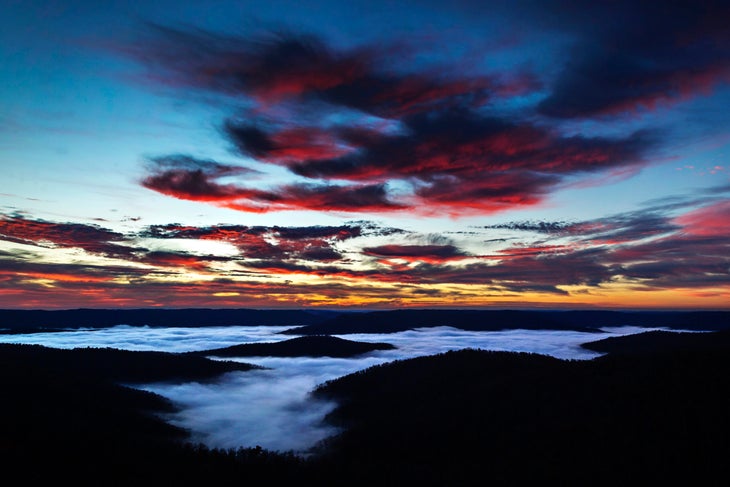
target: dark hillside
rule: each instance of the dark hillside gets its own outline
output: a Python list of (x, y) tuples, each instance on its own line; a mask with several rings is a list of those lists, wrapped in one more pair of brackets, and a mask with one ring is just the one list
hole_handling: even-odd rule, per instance
[[(32, 345), (2, 345), (0, 349), (0, 466), (7, 477), (13, 475), (12, 485), (51, 485), (66, 484), (84, 486), (235, 485), (247, 484), (260, 485), (264, 480), (289, 484), (301, 476), (301, 460), (290, 455), (270, 452), (255, 448), (232, 451), (213, 450), (187, 443), (188, 433), (164, 422), (158, 415), (174, 412), (176, 406), (158, 395), (118, 385), (115, 381), (160, 380), (211, 378), (227, 370), (246, 370), (246, 364), (225, 365), (197, 357), (178, 357), (173, 354), (116, 351), (105, 349), (58, 350)], [(205, 362), (211, 362), (214, 367), (206, 367)]]
[(212, 379), (226, 372), (249, 370), (258, 366), (230, 361), (215, 361), (191, 355), (162, 352), (142, 351), (131, 351), (108, 348), (80, 348), (68, 350), (51, 348), (38, 345), (0, 344), (0, 365), (12, 370), (29, 366), (60, 374), (72, 374), (76, 376), (123, 383), (145, 383), (163, 381), (187, 381)]
[(344, 313), (328, 320), (287, 330), (281, 333), (295, 335), (369, 333), (392, 333), (421, 327), (450, 326), (464, 330), (481, 331), (495, 331), (509, 329), (595, 331), (603, 327), (628, 326), (653, 327), (708, 331), (730, 329), (730, 312), (678, 312), (618, 311), (597, 310), (585, 311), (488, 310), (405, 309), (390, 311), (377, 311), (365, 313)]
[(725, 350), (730, 350), (730, 331), (723, 331), (711, 333), (693, 332), (682, 332), (650, 331), (637, 334), (607, 338), (582, 344), (582, 347), (593, 351), (614, 354), (644, 354), (677, 351)]
[(264, 356), (289, 357), (309, 356), (314, 357), (330, 357), (347, 358), (378, 350), (385, 350), (396, 349), (393, 345), (386, 343), (374, 343), (353, 341), (325, 335), (311, 335), (278, 342), (242, 344), (223, 348), (192, 352), (189, 354), (202, 355), (210, 355), (224, 357)]
[(730, 473), (727, 459), (730, 452), (730, 354), (726, 348), (699, 351), (627, 356), (605, 356), (589, 361), (565, 361), (537, 355), (466, 350), (382, 365), (324, 384), (315, 394), (337, 400), (341, 404), (327, 419), (347, 430), (327, 443), (325, 450), (329, 467), (344, 474), (360, 472), (353, 485), (651, 485), (675, 482), (686, 485), (721, 485)]

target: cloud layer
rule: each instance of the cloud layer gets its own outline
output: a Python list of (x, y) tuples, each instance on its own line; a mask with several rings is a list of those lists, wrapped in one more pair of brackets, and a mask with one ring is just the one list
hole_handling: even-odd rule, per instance
[(249, 212), (308, 210), (343, 212), (415, 212), (422, 215), (445, 214), (453, 216), (490, 213), (537, 205), (563, 184), (578, 178), (601, 178), (604, 173), (634, 171), (648, 163), (647, 153), (658, 144), (658, 134), (641, 131), (613, 136), (566, 134), (548, 124), (537, 122), (527, 105), (520, 114), (506, 113), (498, 107), (544, 89), (529, 72), (500, 73), (458, 69), (454, 66), (435, 67), (413, 60), (424, 55), (416, 46), (383, 44), (344, 48), (331, 45), (321, 38), (291, 32), (244, 37), (224, 37), (203, 33), (159, 28), (160, 38), (146, 54), (169, 84), (216, 92), (245, 100), (242, 114), (233, 115), (222, 124), (222, 136), (243, 156), (265, 165), (285, 167), (290, 173), (291, 184), (253, 185), (240, 178), (234, 183), (222, 183), (221, 179), (246, 169), (210, 161), (196, 161), (180, 155), (155, 158), (141, 184), (163, 194)]
[(356, 306), (432, 305), (452, 298), (455, 303), (483, 305), (486, 301), (532, 296), (545, 302), (573, 299), (599, 300), (613, 292), (669, 291), (688, 296), (716, 295), (719, 299), (730, 284), (729, 210), (727, 200), (714, 196), (701, 196), (590, 220), (567, 222), (533, 221), (504, 222), (453, 235), (428, 235), (362, 221), (333, 226), (283, 227), (232, 225), (190, 226), (175, 224), (145, 226), (125, 234), (89, 224), (52, 222), (14, 215), (0, 219), (0, 288), (4, 306), (86, 306), (143, 306), (160, 304), (182, 306), (210, 305), (211, 300), (223, 306), (298, 306), (318, 304)]

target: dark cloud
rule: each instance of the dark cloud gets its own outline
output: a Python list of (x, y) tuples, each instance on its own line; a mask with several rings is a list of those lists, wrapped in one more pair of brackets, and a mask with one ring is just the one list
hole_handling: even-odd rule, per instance
[(79, 248), (91, 253), (103, 255), (109, 257), (129, 258), (136, 249), (129, 246), (122, 245), (128, 239), (124, 235), (98, 226), (78, 223), (58, 223), (41, 220), (35, 220), (14, 216), (0, 216), (0, 240), (44, 247)]
[(653, 289), (666, 289), (723, 286), (730, 284), (730, 244), (725, 236), (713, 236), (693, 235), (680, 232), (654, 241), (621, 248), (606, 256), (606, 264), (612, 264), (614, 273)]
[(367, 247), (363, 249), (363, 254), (383, 258), (394, 258), (412, 261), (441, 262), (469, 257), (469, 255), (453, 245), (400, 245), (391, 244), (374, 247)]
[(343, 225), (339, 226), (321, 226), (299, 227), (283, 227), (275, 226), (268, 230), (284, 239), (290, 239), (294, 240), (318, 238), (340, 240), (346, 240), (360, 236), (364, 233), (365, 229), (359, 225)]
[[(297, 182), (268, 189), (242, 184), (222, 183), (219, 178), (232, 175), (235, 168), (210, 161), (173, 158), (165, 165), (158, 164), (143, 182), (147, 188), (179, 198), (212, 203), (232, 209), (251, 212), (294, 210), (377, 212), (415, 210), (422, 214), (492, 212), (538, 204), (565, 179), (607, 171), (637, 168), (646, 163), (645, 153), (657, 144), (657, 136), (643, 132), (613, 138), (581, 135), (566, 136), (548, 127), (514, 117), (508, 118), (489, 107), (495, 100), (535, 90), (537, 84), (523, 82), (531, 76), (513, 72), (508, 75), (487, 75), (451, 67), (437, 69), (413, 62), (419, 49), (413, 47), (376, 45), (339, 49), (316, 37), (287, 32), (242, 38), (161, 29), (165, 34), (163, 44), (152, 44), (151, 55), (179, 82), (201, 88), (240, 95), (252, 105), (224, 123), (223, 134), (241, 154), (264, 163), (286, 166), (294, 175), (318, 182)], [(392, 59), (393, 48), (403, 55), (397, 67)]]
[(526, 231), (548, 235), (552, 237), (571, 237), (580, 241), (594, 245), (625, 243), (629, 243), (652, 237), (656, 237), (676, 231), (681, 228), (666, 214), (669, 210), (677, 208), (675, 204), (665, 204), (665, 205), (586, 221), (572, 222), (531, 221), (523, 222), (509, 222), (487, 226), (484, 228)]
[(567, 231), (574, 225), (566, 222), (525, 221), (521, 222), (508, 222), (486, 226), (483, 228), (492, 229), (501, 229), (525, 231), (549, 234), (559, 234)]
[(209, 201), (227, 201), (248, 194), (245, 190), (231, 184), (218, 184), (215, 179), (228, 176), (241, 175), (256, 172), (244, 167), (229, 165), (210, 160), (199, 159), (184, 155), (171, 155), (154, 158), (149, 161), (148, 170), (151, 174), (142, 180), (142, 186), (155, 191), (182, 199)]
[[(47, 248), (79, 248), (93, 255), (118, 259), (136, 264), (141, 263), (159, 267), (153, 270), (119, 266), (94, 266), (72, 265), (65, 267), (61, 265), (39, 264), (38, 270), (31, 271), (37, 274), (55, 273), (60, 280), (72, 280), (71, 274), (102, 280), (133, 275), (138, 276), (164, 272), (158, 268), (187, 268), (203, 271), (213, 262), (220, 262), (229, 259), (212, 255), (206, 256), (193, 255), (186, 252), (152, 251), (135, 243), (136, 237), (153, 235), (149, 231), (144, 235), (126, 235), (94, 225), (59, 223), (13, 217), (0, 218), (0, 240), (4, 240)], [(6, 262), (2, 265), (5, 270), (9, 269), (11, 260), (22, 266), (28, 273), (29, 264), (40, 257), (35, 254), (16, 251), (4, 255)]]
[(336, 243), (358, 237), (371, 230), (361, 225), (321, 226), (299, 227), (223, 225), (207, 227), (193, 227), (171, 224), (162, 226), (151, 226), (143, 231), (143, 235), (155, 238), (178, 238), (221, 241), (230, 243), (236, 246), (243, 257), (251, 259), (278, 260), (334, 261), (342, 258), (341, 253), (334, 247)]
[(195, 171), (199, 171), (211, 177), (221, 177), (234, 175), (256, 173), (256, 171), (246, 167), (223, 164), (209, 159), (202, 159), (182, 154), (174, 154), (172, 155), (162, 156), (150, 158), (148, 162), (153, 171), (179, 170), (191, 172)]
[(233, 257), (223, 257), (211, 255), (203, 256), (182, 252), (156, 251), (151, 251), (145, 253), (139, 257), (139, 261), (151, 265), (162, 267), (184, 268), (201, 272), (208, 271), (212, 262), (229, 262)]
[(394, 211), (406, 209), (406, 205), (393, 201), (387, 191), (385, 184), (363, 184), (345, 185), (323, 184), (307, 184), (303, 183), (283, 186), (272, 191), (262, 191), (248, 196), (248, 201), (241, 200), (225, 205), (229, 208), (255, 212), (277, 210), (305, 210), (347, 212), (377, 212)]
[[(596, 279), (589, 282), (593, 285), (615, 281), (628, 280), (643, 289), (662, 289), (724, 286), (730, 283), (730, 243), (726, 238), (730, 231), (730, 205), (726, 199), (705, 204), (697, 209), (673, 216), (676, 205), (671, 204), (594, 220), (566, 224), (562, 222), (516, 222), (494, 225), (486, 228), (527, 230), (547, 235), (549, 239), (560, 239), (561, 244), (552, 247), (549, 240), (536, 247), (515, 246), (499, 251), (500, 264), (490, 271), (508, 271), (519, 277), (520, 268), (528, 272), (531, 260), (535, 263), (535, 279), (539, 281), (539, 268), (550, 260), (560, 265), (572, 266), (577, 272), (592, 276)], [(556, 281), (560, 281), (561, 271), (556, 267)], [(581, 256), (580, 262), (575, 262), (576, 256)]]
[(15, 286), (29, 279), (50, 279), (70, 283), (77, 282), (98, 283), (109, 282), (117, 278), (136, 278), (145, 276), (149, 274), (149, 270), (119, 265), (92, 265), (69, 263), (51, 263), (37, 262), (33, 257), (17, 252), (0, 252), (0, 275), (8, 278), (6, 282), (12, 282)]
[[(377, 211), (379, 205), (384, 209), (419, 207), (421, 211), (450, 212), (473, 209), (489, 212), (538, 203), (564, 179), (572, 176), (644, 164), (644, 153), (656, 143), (652, 134), (638, 132), (626, 137), (614, 138), (577, 136), (565, 137), (548, 129), (527, 123), (518, 123), (468, 110), (450, 110), (444, 112), (422, 113), (402, 119), (403, 132), (393, 134), (351, 129), (332, 129), (329, 136), (332, 141), (327, 150), (315, 149), (316, 145), (310, 145), (307, 150), (300, 146), (301, 157), (281, 158), (281, 152), (287, 150), (290, 156), (296, 152), (291, 147), (285, 148), (274, 143), (277, 133), (267, 134), (267, 153), (259, 143), (257, 154), (262, 161), (283, 164), (297, 175), (312, 179), (343, 179), (369, 185), (369, 191), (378, 193), (377, 204), (368, 204), (368, 199), (353, 201), (351, 205), (339, 205), (351, 211)], [(412, 199), (388, 199), (385, 186), (373, 185), (379, 181), (398, 181), (411, 187), (413, 192)], [(329, 157), (333, 147), (349, 147), (353, 149), (336, 158)], [(237, 132), (229, 128), (229, 133), (238, 147), (250, 145), (250, 141), (237, 139)], [(320, 137), (321, 128), (315, 131)]]
[(357, 237), (367, 231), (368, 233), (377, 228), (370, 224), (365, 222), (351, 225), (327, 226), (316, 225), (307, 227), (255, 226), (233, 225), (220, 225), (205, 227), (194, 227), (175, 224), (149, 226), (142, 231), (143, 235), (156, 238), (191, 238), (214, 239), (234, 241), (239, 237), (245, 235), (268, 235), (280, 238), (293, 240), (308, 239), (324, 239), (345, 240)]
[(545, 115), (562, 118), (585, 117), (649, 109), (706, 93), (718, 84), (730, 82), (730, 33), (726, 27), (730, 22), (730, 8), (726, 2), (716, 1), (701, 2), (673, 1), (663, 3), (618, 1), (608, 4), (582, 3), (572, 10), (566, 7), (555, 12), (555, 18), (560, 18), (564, 29), (577, 33), (576, 47), (566, 57), (564, 67), (553, 84), (550, 94), (537, 107)]
[(452, 110), (419, 115), (403, 119), (404, 134), (373, 134), (355, 139), (351, 131), (347, 132), (349, 145), (358, 142), (358, 151), (336, 159), (305, 160), (290, 165), (294, 173), (310, 178), (335, 178), (362, 180), (417, 178), (426, 181), (437, 176), (481, 176), (485, 178), (503, 173), (548, 172), (559, 175), (595, 171), (638, 163), (644, 151), (653, 145), (654, 141), (649, 133), (639, 132), (628, 137), (614, 138), (574, 136), (564, 137), (546, 128), (526, 123), (517, 123), (471, 111)]
[(395, 211), (405, 209), (406, 206), (391, 200), (384, 184), (361, 184), (339, 185), (320, 183), (306, 183), (285, 185), (269, 190), (229, 183), (223, 184), (216, 181), (217, 178), (250, 172), (246, 169), (210, 161), (202, 161), (184, 157), (179, 165), (177, 159), (161, 158), (164, 164), (154, 161), (151, 174), (142, 180), (142, 185), (152, 190), (180, 199), (213, 203), (220, 206), (242, 211), (259, 213), (271, 211), (293, 210), (342, 211)]
[[(386, 118), (398, 117), (405, 114), (457, 105), (478, 106), (485, 104), (492, 96), (515, 95), (529, 84), (530, 76), (513, 76), (508, 79), (495, 75), (460, 75), (444, 70), (408, 69), (408, 60), (414, 56), (413, 48), (403, 43), (377, 45), (346, 49), (332, 47), (316, 36), (290, 31), (260, 33), (248, 37), (220, 36), (200, 31), (185, 31), (157, 26), (156, 30), (162, 35), (135, 54), (161, 68), (172, 84), (183, 84), (236, 95), (243, 95), (265, 105), (293, 99), (303, 102), (318, 102), (364, 112)], [(255, 131), (248, 134), (256, 138)]]

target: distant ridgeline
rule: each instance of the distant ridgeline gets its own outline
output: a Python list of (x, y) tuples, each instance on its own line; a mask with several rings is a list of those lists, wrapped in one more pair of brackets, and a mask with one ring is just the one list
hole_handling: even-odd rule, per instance
[(405, 310), (381, 311), (354, 314), (342, 313), (328, 320), (287, 330), (281, 333), (295, 335), (340, 334), (359, 333), (392, 333), (422, 327), (449, 326), (470, 331), (496, 331), (508, 329), (596, 331), (604, 327), (632, 326), (645, 327), (662, 327), (681, 330), (714, 331), (730, 329), (730, 311), (695, 311), (691, 312), (621, 311), (598, 310), (582, 311), (512, 310), (474, 310), (409, 309)]
[(89, 328), (101, 328), (119, 325), (162, 327), (247, 326), (306, 326), (319, 323), (336, 316), (336, 312), (313, 310), (221, 309), (190, 308), (192, 309), (84, 309), (62, 310), (0, 310), (0, 333), (24, 333), (38, 331), (57, 331), (62, 329)]
[(283, 334), (298, 335), (345, 334), (354, 333), (390, 333), (423, 327), (448, 326), (473, 331), (493, 331), (509, 329), (596, 331), (603, 327), (629, 326), (648, 327), (662, 327), (679, 330), (716, 331), (730, 329), (730, 311), (623, 311), (601, 310), (570, 311), (532, 310), (476, 310), (412, 309), (364, 312), (293, 309), (289, 310), (243, 309), (196, 309), (102, 309), (50, 310), (0, 310), (0, 333), (17, 333), (42, 332), (81, 328), (101, 328), (119, 325), (162, 327), (170, 326), (187, 327), (222, 326), (292, 326)]

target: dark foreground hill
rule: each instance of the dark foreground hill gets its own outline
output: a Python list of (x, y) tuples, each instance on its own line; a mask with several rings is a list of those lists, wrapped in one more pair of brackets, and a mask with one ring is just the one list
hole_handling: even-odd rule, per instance
[(629, 326), (650, 327), (664, 327), (673, 329), (713, 331), (717, 330), (730, 329), (730, 312), (715, 312), (711, 311), (697, 312), (610, 311), (606, 310), (574, 311), (492, 310), (404, 309), (406, 310), (378, 311), (363, 313), (342, 313), (323, 321), (287, 330), (281, 333), (297, 335), (369, 333), (392, 333), (422, 327), (449, 326), (472, 331), (496, 331), (510, 329), (595, 331), (605, 327)]
[(128, 352), (110, 349), (88, 349), (60, 350), (34, 345), (0, 345), (0, 467), (6, 476), (13, 474), (15, 485), (48, 485), (65, 484), (91, 486), (205, 485), (212, 478), (215, 485), (227, 485), (228, 480), (255, 484), (268, 477), (284, 479), (298, 468), (299, 460), (290, 455), (279, 455), (257, 449), (244, 449), (234, 452), (212, 450), (187, 443), (188, 432), (167, 424), (160, 415), (175, 412), (175, 405), (159, 395), (123, 386), (119, 382), (212, 380), (222, 372), (251, 369), (250, 365), (231, 362), (212, 361), (201, 357), (155, 352)]
[(250, 370), (259, 366), (237, 362), (209, 360), (203, 357), (174, 353), (151, 351), (132, 351), (109, 348), (93, 348), (59, 349), (46, 347), (39, 345), (0, 344), (0, 365), (16, 372), (30, 366), (53, 374), (74, 376), (123, 383), (138, 383), (210, 380), (226, 372)]
[(209, 350), (189, 352), (191, 354), (208, 356), (231, 357), (267, 356), (284, 357), (326, 357), (347, 358), (378, 350), (389, 350), (397, 348), (390, 344), (382, 343), (358, 342), (325, 335), (314, 335), (295, 338), (281, 342), (244, 344)]
[(468, 350), (386, 364), (327, 383), (318, 389), (315, 395), (339, 401), (339, 407), (330, 414), (327, 420), (346, 429), (341, 435), (329, 440), (323, 461), (328, 469), (352, 480), (351, 485), (651, 485), (678, 483), (682, 485), (723, 485), (730, 473), (730, 393), (730, 355), (727, 348), (635, 355), (610, 355), (587, 361), (566, 361), (538, 355)]

